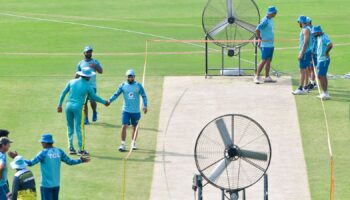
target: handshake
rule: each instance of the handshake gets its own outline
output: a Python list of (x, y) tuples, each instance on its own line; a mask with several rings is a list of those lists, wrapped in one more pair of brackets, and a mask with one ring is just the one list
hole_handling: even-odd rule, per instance
[[(62, 113), (62, 106), (58, 106), (57, 109), (57, 111), (58, 113)], [(104, 105), (107, 107), (112, 103), (108, 100), (107, 99)]]

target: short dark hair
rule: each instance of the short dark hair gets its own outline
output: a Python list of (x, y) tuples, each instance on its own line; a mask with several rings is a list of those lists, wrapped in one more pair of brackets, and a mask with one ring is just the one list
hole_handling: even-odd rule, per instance
[(0, 137), (8, 137), (8, 136), (10, 132), (8, 130), (0, 129)]

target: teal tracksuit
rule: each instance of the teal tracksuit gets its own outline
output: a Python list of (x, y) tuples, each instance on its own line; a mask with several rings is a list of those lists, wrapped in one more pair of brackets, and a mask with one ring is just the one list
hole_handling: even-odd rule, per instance
[[(84, 124), (82, 114), (83, 116), (83, 106), (86, 100), (87, 94), (93, 99), (98, 102), (105, 104), (107, 102), (96, 95), (93, 89), (87, 80), (83, 78), (77, 78), (79, 79), (74, 79), (68, 82), (61, 94), (59, 102), (59, 106), (62, 106), (63, 100), (69, 91), (69, 94), (66, 105), (66, 116), (68, 128), (69, 148), (73, 147), (73, 143), (74, 125), (76, 131), (78, 142), (79, 149), (80, 151), (84, 150), (85, 142)], [(83, 134), (81, 133), (83, 129)]]

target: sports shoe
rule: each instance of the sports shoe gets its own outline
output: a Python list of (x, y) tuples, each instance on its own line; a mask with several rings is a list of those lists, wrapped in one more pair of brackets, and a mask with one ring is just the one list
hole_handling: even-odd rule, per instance
[(121, 152), (125, 152), (125, 144), (122, 144), (120, 145), (118, 150)]
[(254, 79), (254, 83), (259, 84), (260, 84), (260, 80), (259, 76), (255, 76)]
[(69, 154), (72, 155), (76, 155), (77, 154), (76, 150), (72, 147), (70, 147), (69, 150)]
[(302, 89), (299, 88), (297, 89), (296, 90), (292, 92), (292, 94), (297, 95), (302, 95), (306, 94), (306, 91)]
[(97, 121), (97, 112), (93, 112), (92, 121), (95, 122)]
[(85, 156), (89, 156), (90, 154), (85, 150), (81, 150), (83, 151), (78, 151), (78, 154), (76, 155)]
[(309, 83), (308, 88), (308, 90), (312, 90), (315, 89), (315, 85), (311, 83)]
[(317, 96), (319, 98), (323, 100), (330, 100), (331, 98), (329, 94), (327, 93), (322, 93), (321, 95)]
[(84, 122), (85, 125), (88, 125), (89, 123), (88, 117), (85, 117)]
[(137, 150), (136, 142), (132, 142), (131, 145), (132, 150)]
[(270, 76), (266, 77), (265, 76), (264, 82), (267, 83), (273, 83), (277, 82), (270, 77)]

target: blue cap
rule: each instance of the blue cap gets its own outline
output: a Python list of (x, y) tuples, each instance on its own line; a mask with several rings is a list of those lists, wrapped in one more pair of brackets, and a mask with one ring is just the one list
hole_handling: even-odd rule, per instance
[(307, 21), (306, 19), (307, 23), (311, 23), (312, 21), (313, 20), (309, 17), (307, 17)]
[(275, 6), (269, 6), (267, 12), (267, 14), (273, 14), (277, 13), (277, 10)]
[(40, 142), (45, 143), (54, 143), (53, 137), (52, 134), (43, 134), (41, 138)]
[(130, 69), (128, 71), (127, 69), (126, 76), (134, 76), (135, 78), (135, 74), (134, 70)]
[(305, 24), (307, 23), (307, 17), (302, 15), (303, 16), (299, 16), (297, 22)]
[(12, 162), (10, 164), (13, 169), (24, 169), (28, 166), (27, 165), (25, 162), (23, 157), (21, 156), (16, 156)]
[(315, 26), (314, 25), (311, 31), (312, 34), (318, 33), (322, 33), (323, 32), (321, 26), (319, 25)]
[(77, 74), (84, 77), (91, 77), (95, 75), (96, 73), (92, 71), (90, 67), (86, 67), (82, 68), (82, 70), (75, 73)]
[(83, 51), (83, 52), (92, 51), (93, 51), (93, 48), (90, 46), (86, 46)]

